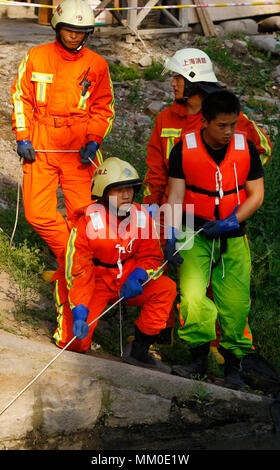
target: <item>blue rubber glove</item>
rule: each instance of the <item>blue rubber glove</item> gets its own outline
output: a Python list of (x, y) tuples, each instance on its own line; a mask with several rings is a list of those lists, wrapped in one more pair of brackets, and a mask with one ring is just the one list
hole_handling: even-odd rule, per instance
[(164, 250), (164, 254), (165, 260), (167, 260), (171, 266), (176, 267), (180, 265), (184, 262), (184, 260), (179, 253), (173, 254), (177, 251), (176, 248), (176, 243), (178, 235), (178, 230), (173, 227), (169, 226), (167, 226), (167, 234), (168, 238), (167, 238)]
[(203, 228), (203, 232), (206, 237), (211, 238), (219, 237), (221, 235), (230, 231), (235, 230), (239, 228), (239, 223), (235, 214), (237, 210), (238, 206), (236, 206), (234, 210), (230, 216), (225, 219), (210, 221), (204, 224)]
[(35, 161), (36, 155), (36, 153), (30, 140), (20, 140), (22, 141), (17, 141), (17, 152), (20, 157), (25, 159), (31, 162)]
[(155, 219), (156, 214), (159, 209), (159, 208), (158, 204), (152, 204), (148, 206), (147, 205), (146, 209), (151, 217), (154, 219)]
[(144, 269), (140, 268), (135, 268), (135, 269), (128, 277), (126, 281), (123, 285), (121, 289), (121, 297), (124, 297), (124, 301), (142, 294), (143, 292), (142, 284), (148, 279), (148, 275), (146, 271)]
[(96, 156), (96, 153), (99, 147), (99, 145), (98, 143), (94, 141), (91, 141), (87, 143), (86, 146), (81, 148), (80, 151), (81, 161), (83, 164), (87, 164), (91, 163), (89, 159), (94, 160)]
[(72, 331), (74, 335), (75, 336), (80, 340), (84, 338), (88, 335), (89, 331), (89, 327), (87, 323), (86, 322), (88, 316), (89, 310), (89, 309), (82, 304), (80, 304), (72, 309), (73, 319), (73, 327)]

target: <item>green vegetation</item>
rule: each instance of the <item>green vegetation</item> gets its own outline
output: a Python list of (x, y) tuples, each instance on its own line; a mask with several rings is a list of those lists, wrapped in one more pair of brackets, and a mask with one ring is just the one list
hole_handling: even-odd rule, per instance
[(130, 81), (138, 79), (141, 77), (139, 71), (134, 67), (127, 67), (123, 65), (119, 65), (113, 64), (111, 63), (109, 69), (110, 67), (110, 71), (111, 79), (116, 82), (121, 81)]
[(165, 81), (167, 74), (162, 74), (163, 70), (163, 66), (162, 62), (157, 62), (153, 60), (151, 66), (141, 69), (135, 66), (129, 66), (129, 67), (119, 64), (110, 63), (109, 67), (110, 71), (111, 79), (118, 82), (121, 81), (133, 81), (142, 78), (146, 80), (154, 80)]
[[(272, 362), (279, 372), (280, 368), (280, 258), (280, 236), (279, 232), (280, 210), (280, 197), (279, 192), (280, 170), (280, 162), (278, 157), (280, 152), (280, 134), (276, 139), (272, 158), (265, 168), (265, 198), (263, 206), (254, 215), (248, 222), (247, 227), (247, 231), (250, 245), (252, 260), (252, 287), (251, 291), (252, 301), (252, 305), (251, 314), (249, 319), (253, 333), (255, 346), (265, 358)], [(279, 130), (280, 131), (280, 126), (278, 122)]]
[(143, 72), (144, 78), (147, 80), (154, 80), (165, 81), (167, 74), (165, 73), (163, 73), (163, 66), (162, 62), (157, 62), (153, 60), (151, 66), (144, 69)]
[[(9, 274), (15, 283), (14, 295), (15, 307), (14, 316), (19, 321), (26, 321), (33, 324), (35, 328), (38, 325), (36, 319), (42, 318), (47, 320), (54, 319), (54, 314), (52, 314), (48, 305), (42, 308), (40, 304), (40, 296), (43, 295), (46, 301), (52, 297), (41, 277), (42, 273), (49, 261), (50, 257), (50, 253), (48, 248), (42, 240), (25, 220), (21, 205), (20, 206), (17, 227), (11, 247), (10, 241), (14, 226), (16, 217), (16, 207), (17, 193), (16, 189), (10, 187), (1, 189), (1, 198), (7, 203), (7, 208), (0, 207), (0, 271), (3, 270)], [(5, 328), (3, 320), (0, 324), (0, 328)]]
[[(275, 66), (275, 60), (269, 52), (262, 52), (255, 50), (251, 43), (249, 38), (242, 32), (227, 35), (226, 39), (239, 39), (247, 43), (249, 54), (258, 60), (251, 60), (246, 56), (237, 59), (226, 46), (224, 41), (219, 38), (207, 38), (207, 42), (201, 37), (197, 37), (197, 47), (201, 47), (217, 65), (219, 68), (219, 78), (222, 82), (230, 84), (230, 86), (235, 88), (236, 93), (241, 97), (244, 93), (254, 96), (255, 94), (262, 95), (265, 91), (270, 92), (271, 83), (270, 74)], [(278, 63), (276, 57), (276, 63)]]

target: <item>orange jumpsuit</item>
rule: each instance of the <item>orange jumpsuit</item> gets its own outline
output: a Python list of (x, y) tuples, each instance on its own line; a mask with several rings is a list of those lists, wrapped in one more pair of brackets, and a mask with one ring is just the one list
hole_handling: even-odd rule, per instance
[[(81, 304), (89, 309), (88, 323), (90, 323), (104, 311), (107, 305), (118, 300), (120, 291), (128, 276), (136, 267), (146, 270), (149, 276), (155, 275), (143, 288), (143, 294), (128, 300), (126, 305), (134, 305), (141, 306), (141, 312), (135, 323), (140, 331), (147, 335), (157, 335), (164, 328), (176, 296), (176, 284), (159, 269), (164, 261), (153, 219), (141, 205), (133, 203), (129, 217), (123, 220), (118, 219), (108, 210), (104, 204), (96, 202), (84, 209), (77, 211), (77, 219), (71, 231), (67, 249), (65, 267), (65, 276), (67, 285), (61, 290), (61, 284), (56, 280), (55, 287), (56, 307), (58, 324), (54, 337), (57, 345), (63, 348), (73, 337), (72, 328), (73, 324), (71, 308)], [(74, 339), (68, 349), (79, 352), (89, 349), (92, 335), (97, 324), (95, 321), (90, 327), (88, 336), (81, 340)]]
[[(188, 114), (185, 106), (174, 102), (171, 106), (163, 110), (158, 116), (148, 145), (146, 163), (147, 169), (144, 181), (144, 194), (143, 203), (148, 204), (158, 204), (159, 206), (167, 201), (168, 195), (168, 178), (169, 158), (170, 152), (174, 145), (180, 140), (182, 135), (186, 133), (202, 127), (201, 119), (203, 115), (201, 111), (196, 114)], [(270, 139), (254, 122), (249, 120), (245, 114), (241, 112), (238, 121), (236, 130), (242, 131), (247, 133), (247, 138), (253, 142), (259, 152), (263, 164), (267, 163), (271, 156), (272, 146)]]
[[(57, 40), (55, 42), (38, 46), (31, 49), (20, 63), (17, 75), (11, 88), (13, 109), (12, 122), (17, 141), (30, 139), (36, 152), (36, 161), (32, 163), (24, 161), (23, 166), (24, 177), (23, 184), (23, 196), (26, 219), (50, 247), (59, 262), (64, 259), (65, 251), (71, 228), (70, 224), (72, 215), (75, 210), (90, 203), (90, 193), (91, 179), (95, 166), (81, 164), (78, 151), (89, 141), (95, 141), (100, 144), (111, 129), (114, 117), (114, 96), (107, 63), (104, 58), (84, 46), (78, 54), (69, 53)], [(60, 183), (64, 195), (67, 214), (67, 222), (57, 209), (56, 191)], [(94, 163), (98, 166), (102, 161), (102, 154), (99, 150)], [(89, 84), (86, 90), (82, 82), (85, 77)]]

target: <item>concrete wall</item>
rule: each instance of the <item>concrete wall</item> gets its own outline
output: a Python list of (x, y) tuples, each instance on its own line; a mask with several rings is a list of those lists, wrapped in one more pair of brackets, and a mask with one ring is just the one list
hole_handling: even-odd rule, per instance
[[(109, 435), (113, 437), (118, 430), (124, 430), (124, 443), (133, 438), (131, 427), (140, 426), (144, 430), (157, 426), (160, 436), (169, 429), (182, 433), (182, 426), (190, 436), (192, 431), (199, 431), (199, 438), (203, 444), (203, 434), (210, 430), (216, 439), (216, 428), (226, 422), (228, 428), (231, 421), (235, 427), (246, 423), (247, 431), (253, 432), (254, 427), (266, 426), (266, 430), (272, 426), (268, 406), (271, 400), (258, 395), (235, 391), (211, 384), (187, 379), (126, 364), (122, 362), (108, 360), (72, 352), (64, 351), (36, 381), (31, 382), (61, 350), (52, 345), (29, 340), (8, 333), (0, 332), (0, 449), (55, 449), (69, 448), (86, 449), (90, 445), (92, 449), (102, 449), (104, 444), (93, 437), (102, 424), (104, 436)], [(5, 407), (19, 395), (19, 397), (4, 411)], [(19, 393), (32, 382), (23, 394)]]

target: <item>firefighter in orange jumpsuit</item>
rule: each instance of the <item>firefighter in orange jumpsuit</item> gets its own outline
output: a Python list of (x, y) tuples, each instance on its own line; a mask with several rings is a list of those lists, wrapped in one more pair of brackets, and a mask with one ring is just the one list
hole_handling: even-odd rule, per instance
[[(180, 141), (182, 136), (191, 131), (202, 127), (202, 114), (201, 107), (203, 99), (208, 94), (220, 88), (210, 58), (202, 50), (191, 48), (178, 50), (171, 58), (166, 61), (165, 70), (173, 72), (174, 76), (171, 84), (174, 90), (175, 100), (173, 104), (161, 112), (158, 116), (148, 145), (146, 163), (147, 169), (144, 181), (144, 192), (143, 203), (150, 206), (155, 205), (160, 206), (168, 201), (168, 180), (169, 158), (170, 153), (175, 144)], [(254, 143), (258, 151), (263, 165), (269, 161), (272, 151), (272, 145), (268, 136), (252, 121), (241, 111), (236, 129), (247, 133), (247, 138)], [(169, 320), (167, 329), (158, 340), (158, 344), (172, 344), (173, 330), (175, 323), (175, 316), (173, 311)], [(218, 361), (224, 361), (218, 356), (215, 348), (216, 344), (212, 342), (214, 352), (217, 356)], [(155, 206), (152, 212), (155, 214), (157, 207)], [(165, 241), (161, 236), (163, 247)], [(163, 224), (162, 217), (159, 222)]]
[(128, 347), (123, 356), (124, 361), (136, 365), (163, 370), (169, 373), (169, 368), (153, 357), (148, 351), (155, 338), (166, 325), (169, 313), (176, 296), (176, 284), (162, 272), (163, 255), (153, 220), (143, 206), (133, 201), (135, 190), (140, 187), (141, 181), (135, 169), (129, 163), (111, 156), (94, 172), (92, 187), (92, 198), (97, 200), (90, 205), (76, 212), (76, 219), (71, 232), (66, 253), (65, 274), (67, 287), (61, 297), (56, 298), (58, 325), (54, 337), (56, 344), (63, 348), (74, 336), (78, 337), (70, 344), (69, 349), (79, 352), (89, 350), (91, 343), (92, 335), (97, 324), (95, 320), (104, 310), (107, 305), (121, 299), (129, 305), (141, 306), (140, 316), (135, 322), (135, 340)]
[[(65, 251), (71, 228), (71, 218), (74, 211), (91, 202), (89, 197), (92, 175), (96, 167), (102, 163), (102, 155), (99, 148), (106, 135), (110, 132), (114, 117), (114, 96), (107, 63), (103, 57), (85, 47), (85, 41), (94, 30), (94, 15), (91, 7), (84, 0), (64, 0), (57, 8), (50, 22), (57, 35), (55, 42), (33, 47), (26, 55), (21, 62), (11, 90), (13, 109), (12, 121), (17, 143), (17, 152), (23, 160), (23, 197), (26, 219), (51, 249), (59, 265), (64, 261)], [(67, 215), (67, 221), (57, 209), (57, 199), (56, 192), (59, 185), (63, 191)]]

